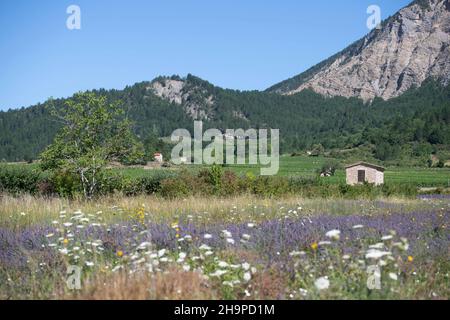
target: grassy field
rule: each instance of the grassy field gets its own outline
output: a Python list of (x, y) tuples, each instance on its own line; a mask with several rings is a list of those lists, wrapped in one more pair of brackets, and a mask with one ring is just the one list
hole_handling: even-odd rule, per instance
[[(385, 174), (385, 183), (410, 183), (422, 187), (450, 187), (450, 168), (426, 168), (404, 167), (387, 167)], [(319, 157), (300, 157), (282, 156), (280, 159), (280, 168), (278, 174), (280, 176), (313, 177), (317, 175), (316, 171), (326, 162), (330, 160), (329, 158)], [(128, 176), (133, 177), (152, 175), (156, 174), (161, 170), (170, 170), (175, 171), (180, 168), (159, 169), (153, 170), (145, 170), (137, 168), (128, 168), (124, 169), (118, 169)], [(241, 174), (246, 174), (250, 172), (255, 175), (259, 175), (260, 171), (259, 166), (241, 165), (226, 166), (226, 169)], [(323, 178), (325, 182), (334, 183), (345, 183), (345, 173), (344, 168), (336, 171), (335, 176)], [(199, 170), (203, 167), (197, 166), (183, 166), (189, 170)]]
[[(80, 198), (45, 197), (20, 194), (15, 196), (0, 193), (0, 299), (296, 299), (448, 299), (450, 295), (450, 259), (449, 254), (450, 196), (443, 194), (418, 197), (378, 196), (369, 198), (301, 197), (297, 193), (270, 197), (242, 194), (224, 197), (196, 195), (170, 199), (155, 195), (126, 196), (118, 193), (97, 198), (93, 201)], [(447, 186), (450, 169), (396, 168), (387, 168), (386, 182), (410, 182), (420, 186)], [(281, 157), (280, 176), (314, 177), (327, 158)], [(115, 168), (130, 177), (175, 173), (183, 168), (173, 167), (145, 170), (141, 168)], [(68, 286), (68, 269), (77, 267), (82, 274), (79, 289)], [(375, 289), (368, 286), (370, 273), (373, 267), (380, 268), (380, 287)], [(227, 167), (239, 174), (258, 173), (258, 168), (246, 166)], [(345, 182), (342, 168), (334, 177), (322, 178), (331, 183)], [(15, 164), (30, 169), (39, 170), (36, 164), (29, 165)], [(202, 167), (187, 166), (187, 170), (199, 171)]]
[[(407, 183), (421, 188), (436, 187), (450, 188), (450, 167), (442, 168), (408, 167), (396, 167), (387, 167), (385, 173), (385, 183), (389, 184), (402, 183)], [(278, 176), (312, 178), (317, 176), (317, 171), (325, 163), (333, 159), (321, 157), (310, 157), (300, 156), (296, 157), (286, 156), (281, 156)], [(158, 175), (160, 174), (166, 176), (172, 174), (177, 174), (181, 170), (194, 171), (198, 171), (207, 166), (189, 165), (182, 166), (173, 166), (166, 168), (145, 169), (141, 167), (132, 167), (116, 168), (112, 169), (128, 177), (133, 178)], [(245, 175), (250, 173), (256, 176), (260, 175), (260, 168), (256, 165), (228, 165), (223, 169), (232, 171), (239, 175)], [(340, 161), (341, 168), (336, 171), (335, 176), (322, 178), (323, 182), (331, 184), (345, 184), (345, 170), (343, 169), (347, 163)], [(29, 169), (39, 170), (38, 164), (10, 164), (11, 166), (22, 167)]]

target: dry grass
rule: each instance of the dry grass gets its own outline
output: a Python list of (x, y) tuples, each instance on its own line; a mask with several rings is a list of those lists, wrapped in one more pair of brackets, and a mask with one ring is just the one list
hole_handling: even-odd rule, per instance
[(283, 273), (279, 270), (274, 268), (272, 269), (265, 270), (257, 274), (255, 278), (252, 282), (252, 285), (255, 292), (255, 296), (251, 298), (253, 299), (269, 300), (276, 299), (287, 299), (287, 291), (289, 280), (286, 273)]
[[(276, 217), (281, 213), (279, 208), (287, 208), (295, 210), (301, 207), (298, 213), (304, 215), (312, 215), (317, 213), (340, 214), (369, 214), (378, 212), (377, 202), (366, 200), (361, 201), (338, 199), (304, 199), (297, 197), (288, 197), (279, 199), (263, 198), (250, 195), (244, 195), (236, 197), (221, 198), (203, 197), (188, 197), (184, 199), (167, 199), (154, 196), (145, 196), (127, 197), (118, 195), (102, 197), (94, 201), (86, 201), (79, 199), (71, 200), (60, 198), (46, 198), (27, 195), (16, 197), (0, 194), (0, 226), (8, 226), (8, 228), (17, 228), (37, 224), (47, 224), (58, 218), (59, 213), (62, 209), (71, 212), (78, 210), (88, 213), (94, 213), (102, 210), (105, 222), (115, 222), (129, 219), (130, 215), (144, 205), (150, 221), (159, 222), (167, 222), (193, 213), (205, 215), (204, 223), (223, 221), (227, 221), (232, 210), (236, 213), (234, 222), (250, 217), (254, 220), (265, 219)], [(429, 205), (419, 200), (412, 200), (397, 198), (377, 199), (399, 210), (410, 211)]]
[(219, 294), (207, 286), (207, 283), (202, 278), (200, 274), (193, 272), (183, 272), (178, 269), (174, 269), (164, 273), (158, 273), (153, 275), (146, 273), (135, 274), (131, 275), (125, 272), (116, 273), (107, 275), (97, 275), (84, 283), (82, 291), (71, 293), (66, 293), (60, 290), (57, 294), (60, 299), (100, 300), (187, 300), (219, 299)]

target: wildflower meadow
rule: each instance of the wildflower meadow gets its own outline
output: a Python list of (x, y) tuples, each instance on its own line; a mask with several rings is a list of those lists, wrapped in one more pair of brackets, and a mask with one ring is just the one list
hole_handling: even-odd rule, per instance
[(449, 299), (450, 198), (429, 196), (412, 199), (383, 198), (375, 200), (305, 199), (290, 197), (283, 199), (265, 199), (249, 195), (232, 198), (192, 198), (168, 200), (155, 197), (111, 197), (92, 202), (72, 200), (3, 196), (0, 201), (0, 299), (281, 299), (285, 300), (322, 299)]

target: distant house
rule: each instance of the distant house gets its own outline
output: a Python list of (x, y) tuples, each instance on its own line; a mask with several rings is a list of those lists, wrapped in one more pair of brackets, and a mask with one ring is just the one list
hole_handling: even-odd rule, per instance
[(353, 164), (346, 167), (346, 181), (348, 185), (354, 185), (361, 184), (365, 182), (372, 184), (379, 185), (384, 184), (384, 174), (385, 168), (380, 166), (364, 162), (359, 162), (354, 164)]
[(163, 155), (160, 153), (154, 153), (154, 160), (157, 162), (162, 163), (163, 161)]

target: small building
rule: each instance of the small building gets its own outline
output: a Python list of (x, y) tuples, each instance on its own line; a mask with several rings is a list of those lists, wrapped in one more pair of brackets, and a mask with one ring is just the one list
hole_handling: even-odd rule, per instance
[(157, 162), (162, 163), (163, 161), (163, 155), (160, 153), (154, 153), (154, 160)]
[(366, 182), (372, 184), (376, 185), (380, 185), (384, 184), (384, 174), (385, 168), (380, 166), (364, 162), (360, 162), (353, 164), (346, 167), (346, 181), (348, 185), (353, 185), (362, 184)]

